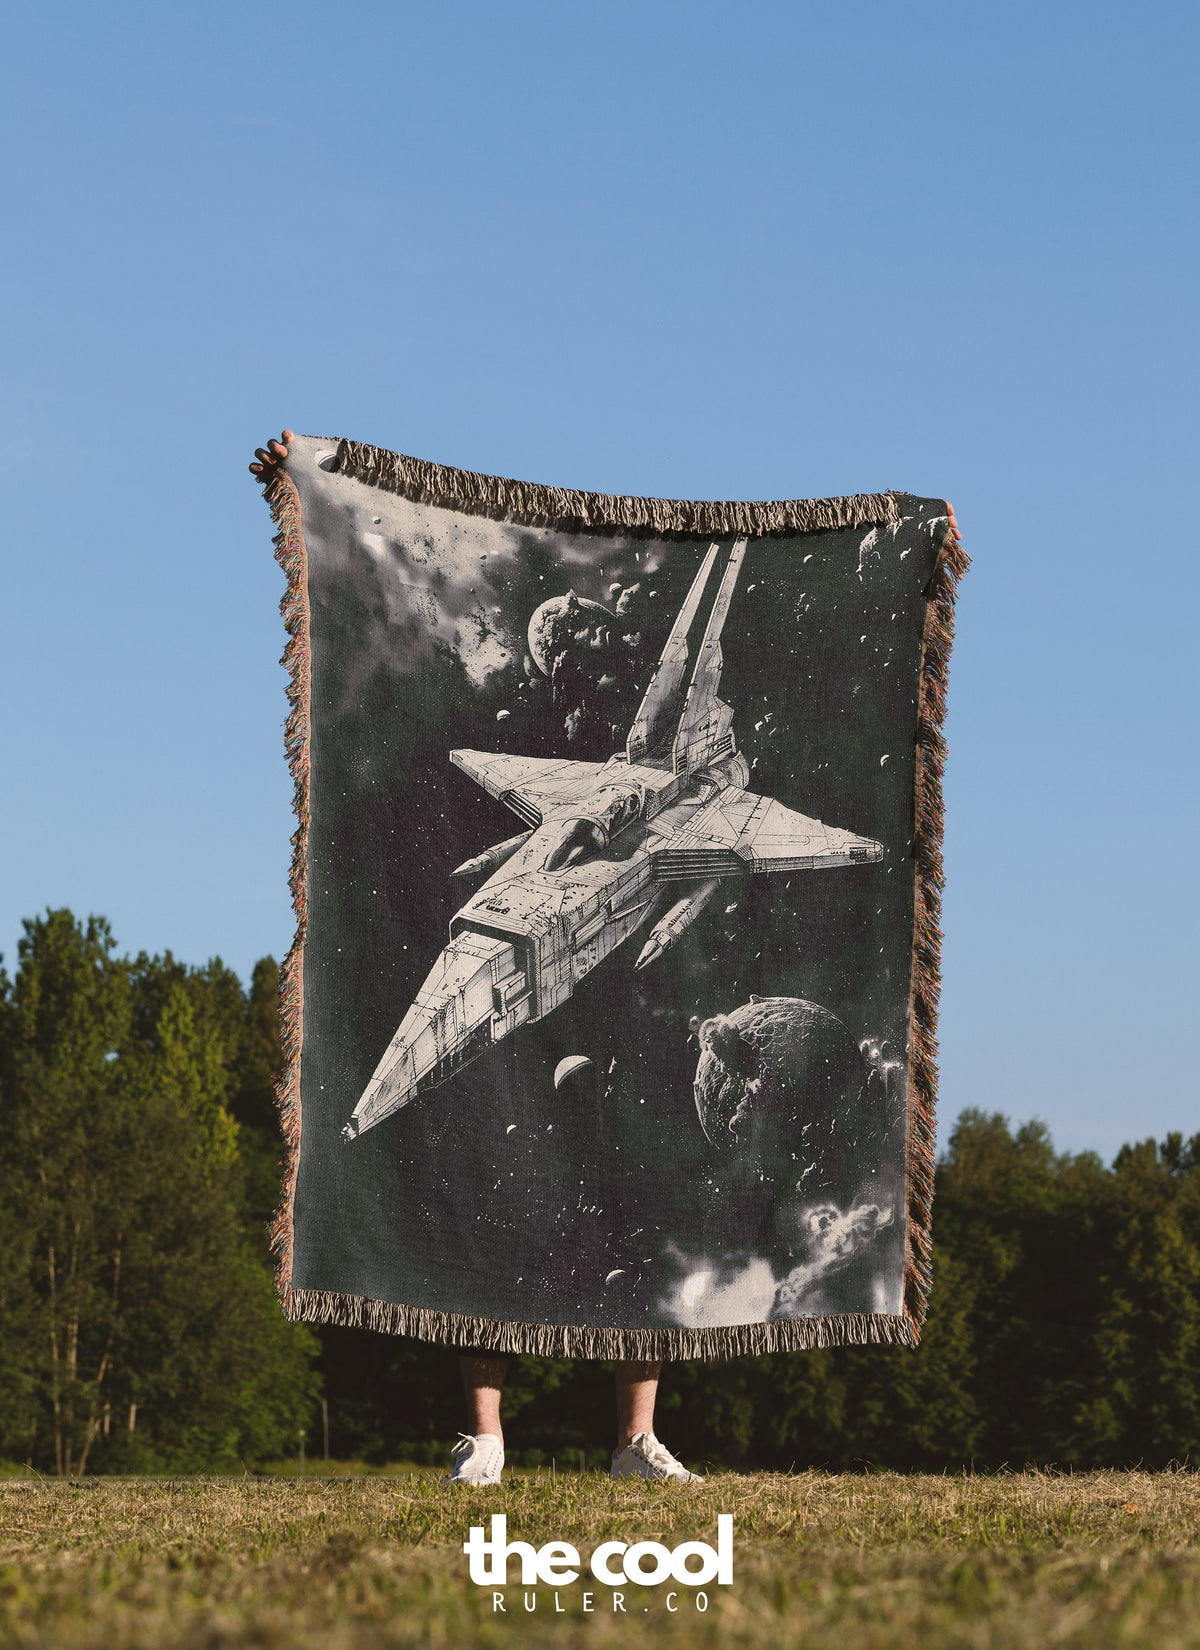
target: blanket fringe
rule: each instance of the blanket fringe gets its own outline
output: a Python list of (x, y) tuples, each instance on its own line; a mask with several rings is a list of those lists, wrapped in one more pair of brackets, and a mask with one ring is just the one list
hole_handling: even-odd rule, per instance
[(947, 748), (943, 732), (957, 587), (971, 562), (962, 544), (952, 505), (947, 505), (948, 525), (928, 588), (919, 682), (915, 798), (915, 887), (914, 938), (910, 991), (908, 1101), (909, 1110), (905, 1282), (904, 1305), (917, 1342), (927, 1314), (932, 1277), (932, 1213), (936, 1160), (937, 1036), (942, 934), (940, 924), (944, 874), (942, 851), (944, 822), (943, 783)]
[(269, 1229), (271, 1247), (277, 1258), (276, 1287), (287, 1311), (292, 1272), (295, 1192), (301, 1127), (300, 1061), (303, 1038), (303, 976), (307, 915), (307, 853), (309, 822), (309, 748), (310, 644), (307, 563), (298, 490), (285, 472), (277, 469), (264, 491), (278, 530), (274, 540), (276, 558), (288, 579), (280, 607), (288, 637), (281, 662), (288, 672), (287, 694), (290, 708), (285, 727), (285, 750), (293, 782), (293, 809), (298, 824), (291, 840), (292, 853), (289, 880), (296, 926), (293, 940), (280, 971), (280, 998), (284, 1068), (275, 1086), (287, 1155), (280, 1202)]
[(632, 1330), (507, 1322), (403, 1306), (366, 1297), (315, 1290), (293, 1290), (284, 1294), (284, 1311), (295, 1321), (363, 1328), (449, 1345), (460, 1349), (571, 1358), (642, 1360), (726, 1359), (742, 1355), (849, 1345), (886, 1344), (914, 1347), (918, 1336), (908, 1315), (860, 1314), (778, 1320), (754, 1324), (658, 1330)]
[(424, 503), (525, 525), (578, 529), (628, 530), (633, 532), (763, 536), (770, 533), (805, 532), (900, 522), (901, 512), (897, 495), (893, 492), (812, 500), (731, 502), (660, 499), (599, 494), (524, 482), (456, 469), (342, 438), (328, 467), (362, 482)]

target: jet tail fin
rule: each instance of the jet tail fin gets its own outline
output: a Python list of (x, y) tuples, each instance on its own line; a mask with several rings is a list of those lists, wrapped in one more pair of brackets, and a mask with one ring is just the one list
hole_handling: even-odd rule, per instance
[(687, 774), (729, 754), (735, 749), (732, 727), (733, 711), (718, 695), (723, 663), (720, 639), (748, 542), (744, 537), (736, 540), (732, 548), (707, 625), (672, 748), (672, 764), (676, 774)]
[(647, 688), (627, 739), (627, 759), (631, 764), (638, 763), (667, 740), (678, 720), (684, 703), (683, 682), (688, 658), (687, 637), (699, 607), (719, 546), (715, 542), (710, 547), (673, 626), (654, 674)]

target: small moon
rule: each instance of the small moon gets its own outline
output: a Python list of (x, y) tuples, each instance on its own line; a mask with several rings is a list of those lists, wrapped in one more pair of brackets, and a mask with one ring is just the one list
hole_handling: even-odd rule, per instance
[(506, 1129), (506, 1134), (513, 1132), (517, 1126), (514, 1124), (509, 1124)]
[(890, 757), (887, 753), (880, 758), (880, 766), (882, 767)]
[(509, 710), (505, 709), (501, 709), (496, 714), (496, 719), (498, 722), (509, 718), (511, 714)]
[(625, 1269), (614, 1269), (608, 1273), (604, 1281), (606, 1286), (610, 1284), (616, 1279), (625, 1275)]
[(576, 1055), (566, 1057), (558, 1063), (554, 1073), (554, 1085), (557, 1091), (570, 1076), (578, 1072), (592, 1067), (592, 1061), (587, 1056)]

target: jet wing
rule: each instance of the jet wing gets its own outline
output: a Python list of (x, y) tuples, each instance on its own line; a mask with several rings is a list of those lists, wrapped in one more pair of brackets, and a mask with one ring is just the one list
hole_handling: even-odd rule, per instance
[(742, 790), (726, 791), (698, 810), (658, 846), (648, 846), (657, 880), (676, 880), (825, 868), (880, 861), (884, 852), (881, 843), (807, 817), (771, 799)]
[(504, 803), (528, 825), (536, 829), (549, 808), (581, 800), (590, 795), (605, 764), (561, 759), (526, 757), (459, 749), (450, 751), (450, 760), (488, 793)]

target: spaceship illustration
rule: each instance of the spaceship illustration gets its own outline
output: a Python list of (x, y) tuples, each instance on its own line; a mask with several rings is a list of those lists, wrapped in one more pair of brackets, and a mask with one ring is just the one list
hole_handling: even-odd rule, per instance
[(379, 1062), (342, 1134), (350, 1141), (454, 1074), (526, 1024), (543, 1019), (571, 997), (579, 983), (633, 933), (652, 925), (634, 966), (646, 969), (692, 925), (726, 878), (821, 869), (879, 861), (881, 843), (823, 823), (748, 790), (749, 768), (735, 744), (732, 709), (718, 697), (723, 662), (720, 640), (748, 543), (739, 537), (726, 558), (688, 680), (689, 645), (721, 547), (711, 544), (665, 645), (625, 744), (605, 763), (452, 750), (449, 760), (520, 818), (525, 830), (470, 859), (453, 874), (487, 878), (451, 921), (449, 939)]

